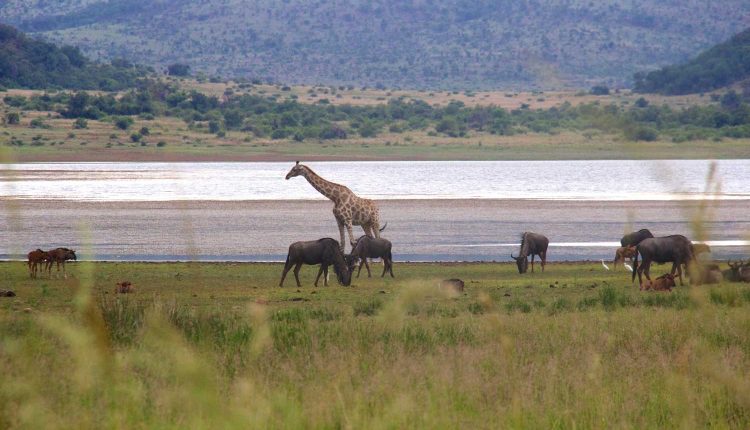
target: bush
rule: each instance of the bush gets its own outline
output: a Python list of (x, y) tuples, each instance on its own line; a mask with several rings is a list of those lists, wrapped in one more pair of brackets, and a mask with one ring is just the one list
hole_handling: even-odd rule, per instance
[(155, 145), (160, 148), (162, 147), (165, 147), (166, 146), (166, 142), (162, 141), (160, 141)]
[(11, 112), (6, 115), (6, 123), (10, 125), (16, 125), (20, 123), (20, 114), (17, 112)]
[(45, 121), (41, 118), (36, 118), (32, 120), (31, 119), (30, 126), (32, 128), (49, 128), (51, 127), (43, 122)]
[(88, 127), (88, 121), (83, 118), (79, 118), (74, 122), (73, 127), (75, 129), (87, 129)]
[(654, 141), (658, 139), (658, 132), (653, 128), (646, 126), (633, 126), (625, 130), (625, 135), (629, 140), (636, 141)]
[(127, 130), (134, 122), (132, 118), (128, 117), (118, 117), (115, 121), (115, 126), (119, 129), (123, 130)]
[(608, 87), (603, 85), (598, 85), (591, 88), (591, 94), (600, 96), (603, 95), (609, 95), (610, 91)]
[(142, 127), (139, 132), (141, 135), (146, 136), (150, 135), (150, 131), (148, 127)]
[(132, 142), (138, 142), (142, 139), (142, 135), (138, 133), (132, 133), (130, 137)]

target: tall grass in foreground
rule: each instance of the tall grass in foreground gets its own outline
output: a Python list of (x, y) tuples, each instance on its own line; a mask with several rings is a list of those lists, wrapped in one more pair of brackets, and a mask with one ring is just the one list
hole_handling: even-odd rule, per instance
[(562, 297), (551, 302), (514, 299), (504, 304), (485, 292), (473, 298), (437, 297), (426, 283), (410, 282), (398, 294), (370, 300), (366, 294), (351, 303), (306, 303), (282, 308), (249, 304), (239, 309), (191, 306), (180, 300), (139, 301), (134, 297), (98, 296), (81, 287), (69, 312), (30, 313), (8, 312), (0, 313), (0, 372), (0, 428), (456, 428), (618, 428), (750, 428), (750, 296), (745, 285), (667, 294), (626, 295), (622, 288), (606, 287), (577, 300)]

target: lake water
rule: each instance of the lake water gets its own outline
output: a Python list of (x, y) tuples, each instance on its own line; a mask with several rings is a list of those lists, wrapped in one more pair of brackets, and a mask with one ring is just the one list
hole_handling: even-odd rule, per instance
[[(389, 223), (384, 235), (393, 241), (397, 261), (507, 261), (509, 252), (517, 250), (518, 236), (523, 231), (538, 231), (551, 237), (549, 260), (610, 260), (623, 232), (649, 227), (656, 235), (692, 234), (690, 222), (700, 199), (712, 199), (713, 215), (706, 223), (707, 238), (718, 259), (747, 257), (750, 252), (750, 160), (723, 160), (716, 163), (715, 181), (720, 187), (704, 194), (711, 162), (706, 160), (680, 161), (364, 162), (332, 162), (308, 163), (323, 177), (348, 186), (359, 195), (380, 200), (381, 218)], [(291, 242), (329, 236), (339, 239), (330, 204), (301, 177), (283, 180), (293, 163), (281, 163), (43, 163), (0, 166), (0, 231), (6, 232), (0, 244), (0, 259), (18, 258), (30, 249), (69, 246), (82, 250), (84, 259), (143, 260), (282, 261)]]
[[(679, 200), (703, 198), (711, 162), (707, 160), (663, 160), (658, 161), (628, 160), (595, 160), (591, 161), (453, 161), (317, 162), (308, 164), (321, 176), (334, 182), (345, 184), (360, 196), (376, 199), (544, 199), (567, 200)], [(301, 177), (283, 180), (293, 163), (37, 163), (0, 166), (0, 197), (97, 201), (254, 200), (292, 200), (325, 199)], [(722, 188), (710, 197), (722, 199), (750, 199), (750, 160), (722, 160), (716, 162), (716, 177)]]

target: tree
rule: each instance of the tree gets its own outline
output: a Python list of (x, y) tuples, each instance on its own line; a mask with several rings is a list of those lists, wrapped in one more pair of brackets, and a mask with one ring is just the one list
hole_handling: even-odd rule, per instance
[(79, 118), (74, 122), (73, 127), (75, 129), (87, 129), (88, 127), (88, 121), (83, 118)]
[(172, 76), (185, 77), (190, 76), (190, 66), (184, 64), (176, 63), (168, 66), (167, 69), (169, 75)]
[(609, 95), (610, 91), (608, 87), (603, 85), (598, 85), (591, 88), (591, 94), (600, 96), (603, 95)]
[(9, 125), (15, 125), (19, 124), (20, 120), (20, 114), (17, 112), (11, 112), (6, 115), (6, 123)]

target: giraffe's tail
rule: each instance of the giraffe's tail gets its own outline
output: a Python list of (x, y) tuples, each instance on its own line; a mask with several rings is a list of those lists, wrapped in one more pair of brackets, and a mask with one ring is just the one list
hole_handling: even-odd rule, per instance
[(388, 222), (386, 222), (383, 227), (378, 230), (381, 232), (383, 232), (386, 228), (388, 224)]

